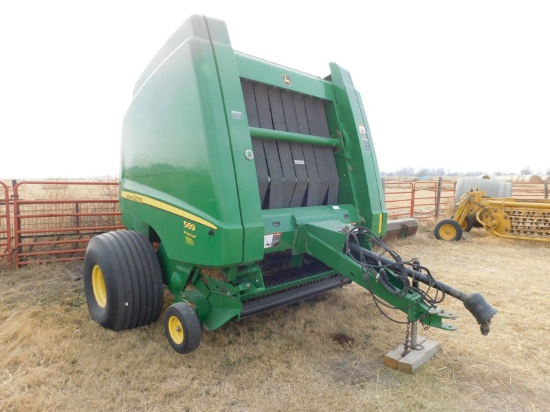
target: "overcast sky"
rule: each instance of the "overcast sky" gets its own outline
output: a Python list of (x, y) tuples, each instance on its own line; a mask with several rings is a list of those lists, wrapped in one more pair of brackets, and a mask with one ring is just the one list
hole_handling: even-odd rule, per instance
[(135, 82), (156, 51), (190, 14), (200, 14), (225, 20), (234, 49), (322, 77), (329, 73), (329, 62), (334, 61), (348, 70), (362, 95), (381, 170), (389, 172), (404, 168), (442, 168), (448, 171), (466, 172), (471, 171), (516, 173), (529, 166), (536, 174), (550, 170), (550, 2), (542, 0), (380, 1), (361, 0), (328, 2), (290, 1), (186, 1), (158, 0), (32, 1), (3, 1), (0, 6), (0, 42), (2, 55), (0, 69), (0, 179), (59, 178), (118, 176), (122, 119), (129, 104)]

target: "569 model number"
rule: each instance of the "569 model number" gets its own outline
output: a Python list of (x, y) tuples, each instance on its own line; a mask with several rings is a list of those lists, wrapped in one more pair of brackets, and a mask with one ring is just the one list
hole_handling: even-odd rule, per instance
[(185, 221), (183, 223), (184, 228), (195, 232), (196, 228), (195, 224)]

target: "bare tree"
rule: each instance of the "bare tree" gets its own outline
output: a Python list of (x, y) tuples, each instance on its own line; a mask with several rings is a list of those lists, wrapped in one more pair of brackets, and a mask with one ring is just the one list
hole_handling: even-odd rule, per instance
[(530, 167), (526, 167), (520, 170), (520, 174), (525, 175), (529, 175), (533, 174), (533, 173)]

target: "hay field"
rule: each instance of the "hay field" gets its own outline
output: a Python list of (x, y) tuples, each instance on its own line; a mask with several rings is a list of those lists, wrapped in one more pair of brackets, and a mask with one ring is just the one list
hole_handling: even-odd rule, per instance
[[(392, 350), (405, 339), (405, 327), (391, 322), (381, 315), (366, 291), (354, 286), (331, 292), (319, 298), (230, 324), (214, 332), (204, 332), (202, 344), (190, 355), (177, 355), (164, 337), (161, 320), (147, 327), (118, 333), (103, 329), (88, 317), (79, 266), (43, 266), (0, 272), (0, 411), (307, 411), (546, 411), (550, 404), (550, 358), (548, 354), (550, 294), (548, 275), (550, 245), (490, 238), (482, 229), (474, 229), (456, 244), (436, 241), (429, 226), (422, 226), (414, 238), (390, 241), (390, 245), (405, 259), (416, 256), (440, 280), (465, 291), (480, 291), (498, 311), (489, 336), (480, 336), (478, 325), (461, 304), (450, 298), (442, 307), (459, 313), (458, 332), (447, 332), (433, 329), (421, 331), (422, 335), (440, 342), (443, 350), (412, 376), (382, 366), (384, 352)], [(334, 335), (345, 334), (350, 341), (334, 341)]]

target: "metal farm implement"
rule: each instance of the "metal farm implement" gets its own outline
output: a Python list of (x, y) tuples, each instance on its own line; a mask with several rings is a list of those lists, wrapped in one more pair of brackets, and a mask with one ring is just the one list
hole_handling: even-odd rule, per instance
[(475, 224), (482, 227), (492, 236), (512, 239), (550, 242), (550, 200), (544, 199), (534, 199), (496, 198), (487, 197), (484, 191), (472, 190), (463, 195), (457, 204), (452, 218), (439, 221), (434, 230), (436, 238), (442, 240), (457, 241), (461, 239), (463, 232), (469, 232)]
[[(305, 299), (354, 282), (368, 290), (376, 300), (406, 313), (408, 321), (453, 331), (455, 327), (444, 322), (457, 316), (438, 307), (447, 294), (462, 300), (486, 334), (495, 311), (478, 293), (466, 294), (435, 280), (417, 261), (405, 262), (378, 239), (387, 229), (387, 215), (374, 147), (361, 99), (347, 71), (331, 62), (329, 76), (320, 78), (234, 51), (224, 21), (193, 15), (175, 32), (148, 65), (135, 86), (133, 100), (124, 119), (122, 140), (120, 205), (126, 230), (106, 233), (92, 238), (85, 257), (85, 290), (91, 317), (106, 328), (120, 330), (153, 323), (161, 316), (165, 284), (175, 299), (163, 314), (163, 324), (169, 343), (179, 353), (189, 353), (198, 347), (203, 329), (213, 330), (246, 317)], [(384, 255), (372, 251), (374, 246), (381, 248)]]

